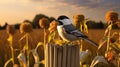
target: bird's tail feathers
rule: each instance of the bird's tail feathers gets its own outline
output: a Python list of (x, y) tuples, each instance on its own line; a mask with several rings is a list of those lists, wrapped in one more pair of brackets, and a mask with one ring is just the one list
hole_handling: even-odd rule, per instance
[(87, 38), (83, 38), (81, 39), (85, 40), (93, 45), (93, 46), (98, 47), (98, 44), (91, 40), (92, 39)]

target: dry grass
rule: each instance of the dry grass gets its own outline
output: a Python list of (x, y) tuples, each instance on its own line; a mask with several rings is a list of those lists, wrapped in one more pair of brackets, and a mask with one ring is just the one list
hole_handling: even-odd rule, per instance
[[(0, 66), (4, 67), (3, 66), (3, 65), (5, 62), (6, 61), (10, 58), (10, 53), (11, 55), (10, 50), (10, 48), (9, 48), (7, 40), (8, 36), (5, 30), (0, 30), (0, 58), (1, 62), (0, 60)], [(38, 42), (42, 41), (43, 43), (43, 30), (41, 29), (37, 29), (33, 30), (33, 32), (31, 33), (32, 41), (31, 39), (29, 45), (30, 43), (30, 48), (32, 49), (36, 47), (34, 46), (36, 46)], [(88, 37), (97, 43), (99, 43), (100, 40), (103, 36), (105, 30), (91, 29), (93, 30), (89, 30), (89, 32)], [(20, 48), (20, 44), (19, 40), (23, 34), (19, 34), (21, 33), (18, 31), (17, 31), (14, 36), (14, 44), (13, 42), (14, 46), (13, 44), (14, 49), (19, 49)], [(85, 49), (89, 49), (93, 52), (97, 51), (96, 50), (96, 48), (92, 46), (88, 43), (85, 42), (83, 46), (84, 51)], [(40, 55), (40, 60), (44, 59), (43, 58), (43, 56), (41, 56), (45, 53), (43, 53), (44, 51), (43, 50), (43, 46), (41, 46), (41, 48), (40, 46), (38, 50)], [(105, 50), (105, 47), (101, 49), (102, 52), (106, 51)], [(22, 41), (22, 45), (21, 46), (25, 45), (24, 44), (24, 41)], [(117, 31), (119, 30), (114, 30), (111, 32)]]

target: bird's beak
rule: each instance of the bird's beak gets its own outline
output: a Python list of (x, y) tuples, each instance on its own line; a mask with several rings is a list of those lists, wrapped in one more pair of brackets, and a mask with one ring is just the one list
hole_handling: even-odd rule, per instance
[(62, 25), (64, 24), (60, 21), (57, 21), (58, 25)]
[(57, 25), (60, 25), (59, 21), (57, 21)]

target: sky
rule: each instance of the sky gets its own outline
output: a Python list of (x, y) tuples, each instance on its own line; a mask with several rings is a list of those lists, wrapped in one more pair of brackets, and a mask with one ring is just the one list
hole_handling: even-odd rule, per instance
[(95, 21), (104, 21), (105, 15), (107, 11), (114, 11), (118, 13), (120, 16), (120, 0), (0, 0), (0, 25), (3, 25), (6, 21), (8, 24), (12, 24), (21, 23), (26, 19), (30, 20), (31, 21), (32, 21), (36, 14), (44, 14), (50, 17), (51, 17), (51, 16), (56, 18), (61, 15), (65, 15), (71, 18), (72, 21), (73, 19), (72, 17), (76, 14), (82, 14), (86, 17), (84, 18), (88, 18)]

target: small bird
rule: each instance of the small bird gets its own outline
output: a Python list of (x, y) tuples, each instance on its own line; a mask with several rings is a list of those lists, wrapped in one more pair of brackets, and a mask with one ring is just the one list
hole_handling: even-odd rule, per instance
[(63, 15), (62, 15), (58, 17), (57, 20), (59, 24), (58, 23), (57, 29), (59, 36), (64, 40), (68, 42), (74, 41), (80, 39), (80, 38), (84, 40), (85, 40), (93, 45), (93, 46), (98, 47), (98, 44), (91, 40), (85, 35), (80, 31), (74, 27), (70, 20), (67, 16)]

